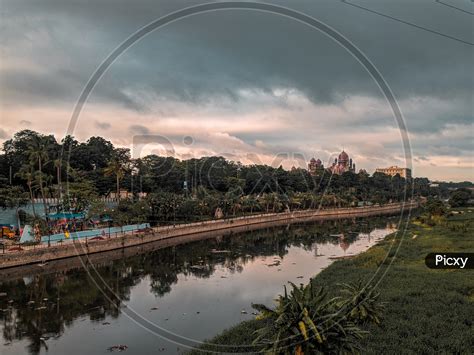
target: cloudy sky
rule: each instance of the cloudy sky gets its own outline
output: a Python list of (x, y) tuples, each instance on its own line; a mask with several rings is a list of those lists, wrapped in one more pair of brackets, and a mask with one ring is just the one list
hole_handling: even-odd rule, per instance
[[(117, 145), (130, 147), (134, 156), (150, 153), (172, 154), (179, 158), (220, 155), (246, 163), (264, 163), (302, 166), (313, 156), (329, 162), (344, 148), (360, 168), (373, 172), (376, 167), (413, 165), (413, 175), (455, 181), (474, 180), (473, 137), (473, 41), (472, 0), (445, 0), (453, 8), (431, 0), (368, 1), (349, 0), (358, 7), (337, 0), (271, 2), (302, 12), (327, 24), (345, 36), (364, 53), (379, 70), (391, 88), (404, 115), (412, 150), (412, 162), (406, 162), (399, 128), (385, 97), (363, 66), (331, 38), (295, 20), (274, 14), (247, 10), (222, 10), (186, 17), (157, 30), (138, 41), (115, 61), (90, 94), (72, 134), (82, 141), (95, 134), (105, 137)], [(0, 30), (0, 143), (17, 131), (26, 128), (63, 137), (67, 132), (75, 103), (94, 70), (122, 41), (146, 24), (174, 11), (199, 3), (195, 1), (127, 0), (71, 1), (0, 0), (1, 19)]]

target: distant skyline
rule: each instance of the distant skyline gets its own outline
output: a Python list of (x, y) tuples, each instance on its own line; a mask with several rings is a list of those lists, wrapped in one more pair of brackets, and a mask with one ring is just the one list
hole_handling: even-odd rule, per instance
[[(305, 167), (311, 157), (320, 158), (326, 166), (344, 149), (357, 162), (357, 168), (373, 172), (377, 167), (406, 166), (400, 133), (390, 108), (376, 84), (361, 65), (343, 48), (326, 36), (296, 21), (272, 14), (240, 10), (226, 10), (192, 16), (173, 23), (148, 35), (122, 55), (98, 83), (85, 106), (73, 135), (82, 142), (91, 136), (102, 136), (117, 145), (132, 148), (132, 154), (165, 153), (158, 145), (131, 146), (142, 135), (159, 135), (169, 139), (174, 149), (174, 156), (181, 159), (217, 155), (246, 164), (253, 163)], [(175, 10), (199, 3), (195, 1), (137, 1), (132, 5), (124, 0), (96, 2), (92, 7), (85, 1), (64, 2), (52, 0), (39, 2), (5, 0), (0, 4), (2, 25), (0, 31), (1, 60), (0, 65), (0, 144), (22, 129), (29, 129), (61, 138), (65, 135), (74, 105), (89, 77), (105, 57), (128, 36), (151, 21)], [(474, 181), (474, 165), (473, 46), (426, 31), (335, 1), (329, 1), (269, 2), (289, 7), (321, 20), (347, 37), (374, 63), (392, 89), (405, 118), (412, 149), (413, 175), (448, 181)], [(395, 2), (357, 1), (366, 7), (468, 42), (473, 42), (472, 17), (467, 14), (433, 2), (421, 0)]]

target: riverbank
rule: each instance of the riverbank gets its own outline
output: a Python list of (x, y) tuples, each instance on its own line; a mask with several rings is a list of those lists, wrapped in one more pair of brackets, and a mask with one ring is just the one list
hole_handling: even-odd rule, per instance
[(363, 217), (394, 214), (409, 210), (418, 206), (416, 202), (409, 203), (397, 203), (380, 206), (300, 211), (285, 213), (277, 213), (210, 221), (198, 223), (193, 223), (175, 226), (158, 227), (146, 231), (118, 234), (114, 236), (93, 240), (83, 239), (66, 243), (59, 243), (54, 245), (19, 247), (7, 250), (0, 254), (0, 268), (8, 268), (37, 263), (44, 263), (49, 261), (73, 257), (80, 255), (86, 255), (126, 248), (172, 238), (182, 237), (188, 235), (201, 234), (221, 230), (231, 230), (245, 228), (249, 230), (257, 229), (269, 223), (276, 225), (280, 224), (322, 220)]
[[(472, 270), (430, 270), (424, 264), (424, 257), (431, 252), (465, 251), (471, 253), (474, 249), (474, 212), (464, 208), (462, 212), (433, 227), (426, 226), (414, 221), (410, 224), (397, 253), (390, 251), (391, 245), (397, 245), (401, 234), (396, 233), (357, 257), (338, 260), (315, 277), (313, 282), (319, 286), (326, 286), (331, 293), (332, 286), (341, 282), (353, 282), (360, 279), (368, 281), (375, 275), (375, 279), (379, 281), (378, 289), (386, 308), (381, 326), (366, 328), (370, 333), (363, 341), (363, 353), (371, 354), (390, 353), (471, 353), (474, 343), (473, 321), (474, 317), (474, 282)], [(241, 347), (240, 344), (251, 344), (254, 338), (253, 332), (260, 327), (259, 321), (247, 321), (227, 330), (210, 341), (210, 343), (225, 345), (228, 352), (240, 352), (257, 351), (257, 348)], [(223, 348), (206, 345), (201, 349), (214, 350)], [(196, 355), (202, 351), (194, 351)]]

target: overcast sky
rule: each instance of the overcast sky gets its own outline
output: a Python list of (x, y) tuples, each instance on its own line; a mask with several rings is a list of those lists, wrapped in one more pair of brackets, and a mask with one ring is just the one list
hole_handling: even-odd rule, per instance
[[(220, 155), (246, 163), (264, 163), (302, 166), (313, 156), (327, 163), (344, 148), (359, 167), (371, 172), (377, 167), (406, 166), (400, 132), (390, 107), (376, 84), (364, 68), (342, 47), (329, 37), (294, 20), (273, 14), (244, 10), (223, 10), (187, 17), (157, 30), (142, 39), (116, 60), (91, 93), (73, 133), (77, 139), (84, 140), (93, 135), (103, 136), (117, 145), (130, 147), (134, 156), (150, 153), (170, 154), (170, 149), (159, 144), (137, 145), (143, 135), (158, 135), (168, 138), (173, 147), (172, 154), (179, 158)], [(470, 0), (445, 0), (459, 10), (431, 0), (405, 1), (380, 1), (350, 0), (355, 4), (423, 27), (419, 28), (335, 0), (273, 2), (305, 13), (331, 26), (355, 44), (376, 66), (392, 89), (404, 115), (412, 148), (414, 175), (453, 181), (474, 180), (473, 137), (473, 47), (473, 16), (460, 10), (474, 11)], [(0, 30), (0, 143), (17, 131), (26, 128), (63, 137), (68, 128), (73, 108), (90, 75), (112, 50), (134, 32), (151, 21), (171, 12), (200, 2), (100, 0), (96, 1), (0, 0), (1, 19)]]

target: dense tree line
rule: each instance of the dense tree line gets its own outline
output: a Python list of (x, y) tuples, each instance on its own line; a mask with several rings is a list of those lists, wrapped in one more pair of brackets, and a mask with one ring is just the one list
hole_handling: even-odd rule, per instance
[[(38, 198), (43, 201), (54, 196), (60, 200), (65, 210), (83, 210), (99, 197), (125, 189), (137, 197), (140, 192), (147, 193), (147, 205), (119, 205), (115, 212), (121, 216), (128, 214), (139, 214), (140, 210), (146, 210), (146, 215), (155, 220), (163, 221), (196, 219), (212, 216), (219, 207), (225, 215), (234, 215), (242, 213), (267, 212), (324, 207), (355, 206), (361, 202), (384, 203), (420, 196), (428, 196), (433, 193), (428, 178), (418, 178), (408, 181), (399, 176), (391, 177), (378, 172), (370, 176), (364, 172), (333, 175), (323, 168), (313, 176), (306, 169), (296, 168), (290, 170), (264, 165), (245, 165), (217, 156), (180, 160), (173, 157), (150, 155), (137, 159), (131, 158), (129, 149), (115, 147), (112, 143), (101, 137), (91, 137), (85, 142), (80, 142), (70, 135), (59, 141), (52, 135), (45, 135), (29, 130), (21, 130), (3, 144), (3, 152), (0, 156), (0, 185), (4, 207), (17, 207), (29, 199)], [(22, 196), (16, 199), (11, 196)]]

